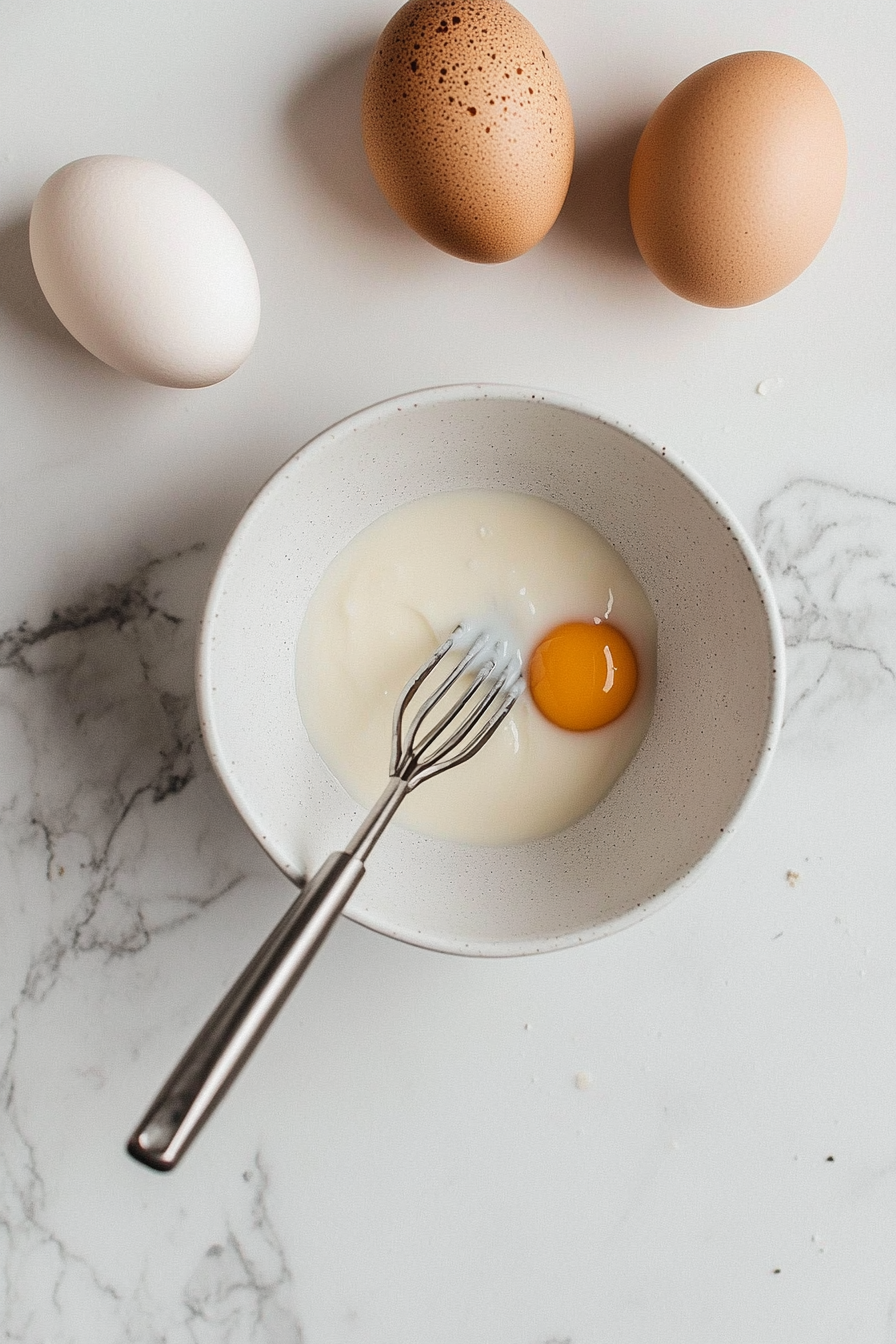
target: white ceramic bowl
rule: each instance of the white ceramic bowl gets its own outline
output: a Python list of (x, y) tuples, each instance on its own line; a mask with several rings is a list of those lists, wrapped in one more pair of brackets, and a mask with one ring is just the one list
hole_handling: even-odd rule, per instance
[(672, 455), (565, 396), (511, 387), (475, 385), (431, 389), (391, 400), (353, 415), (315, 438), (278, 471), (249, 506), (222, 558), (208, 601), (198, 649), (198, 694), (204, 738), (213, 763), (241, 815), (269, 855), (292, 880), (299, 880), (351, 836), (362, 814), (312, 750), (300, 720), (294, 684), (295, 644), (306, 604), (331, 558), (377, 516), (409, 500), (440, 491), (490, 487), (539, 495), (572, 510), (598, 529), (623, 556), (653, 601), (658, 623), (658, 689), (653, 724), (637, 757), (607, 798), (589, 816), (554, 837), (518, 846), (480, 847), (434, 840), (391, 825), (346, 913), (371, 928), (432, 949), (483, 956), (531, 953), (573, 945), (619, 929), (671, 899), (731, 830), (761, 780), (779, 733), (783, 698), (783, 638), (771, 590), (753, 546), (733, 516), (703, 481)]

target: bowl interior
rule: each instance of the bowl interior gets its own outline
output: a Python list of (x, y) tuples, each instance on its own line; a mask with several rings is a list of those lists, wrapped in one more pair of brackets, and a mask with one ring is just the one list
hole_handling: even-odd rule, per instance
[(539, 495), (572, 510), (598, 529), (622, 555), (653, 602), (658, 624), (658, 687), (653, 723), (640, 752), (607, 798), (588, 817), (554, 837), (519, 846), (487, 848), (434, 840), (393, 825), (378, 847), (347, 913), (373, 928), (431, 948), (483, 956), (540, 951), (584, 941), (629, 923), (670, 897), (728, 830), (758, 780), (778, 735), (782, 694), (781, 629), (759, 561), (736, 522), (700, 481), (665, 453), (568, 399), (504, 387), (432, 389), (371, 408), (326, 431), (282, 467), (252, 503), (224, 554), (210, 595), (200, 642), (198, 684), (203, 731), (213, 762), (244, 819), (277, 864), (296, 880), (349, 840), (361, 812), (331, 776), (305, 737), (293, 685), (296, 642), (306, 603), (331, 559), (355, 534), (382, 513), (404, 502), (439, 491), (489, 487)]

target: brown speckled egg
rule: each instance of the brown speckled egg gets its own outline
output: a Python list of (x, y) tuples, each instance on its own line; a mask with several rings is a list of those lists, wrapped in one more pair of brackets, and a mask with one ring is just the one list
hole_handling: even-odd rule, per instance
[(502, 262), (523, 254), (548, 232), (565, 200), (572, 168), (574, 141), (572, 116), (566, 89), (553, 58), (532, 25), (505, 0), (411, 0), (394, 15), (378, 41), (368, 69), (362, 102), (362, 126), (367, 155), (376, 180), (395, 211), (429, 242), (456, 256), (476, 262)]
[(630, 182), (630, 213), (636, 241), (647, 264), (664, 284), (681, 296), (705, 306), (734, 307), (756, 303), (785, 287), (809, 265), (828, 237), (840, 208), (846, 177), (846, 140), (838, 106), (826, 85), (812, 69), (792, 56), (770, 51), (748, 51), (729, 56), (701, 68), (678, 85), (659, 106), (644, 131), (635, 153)]

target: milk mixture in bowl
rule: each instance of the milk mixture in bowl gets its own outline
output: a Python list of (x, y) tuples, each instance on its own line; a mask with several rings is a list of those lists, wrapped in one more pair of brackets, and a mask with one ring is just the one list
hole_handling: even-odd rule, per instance
[[(296, 682), (300, 713), (310, 740), (334, 775), (360, 804), (371, 805), (387, 783), (393, 708), (407, 680), (456, 626), (492, 631), (518, 658), (530, 684), (498, 731), (475, 758), (421, 786), (405, 800), (396, 820), (418, 831), (438, 837), (484, 844), (520, 843), (555, 833), (588, 813), (605, 796), (636, 754), (651, 722), (656, 676), (656, 622), (646, 595), (622, 559), (592, 527), (572, 513), (541, 498), (498, 491), (464, 491), (421, 498), (385, 514), (357, 535), (330, 563), (308, 605), (298, 639)], [(627, 705), (612, 721), (594, 729), (579, 712), (575, 679), (568, 685), (555, 673), (604, 627), (598, 642), (608, 670), (603, 690), (610, 690), (617, 669), (617, 691), (628, 676)]]

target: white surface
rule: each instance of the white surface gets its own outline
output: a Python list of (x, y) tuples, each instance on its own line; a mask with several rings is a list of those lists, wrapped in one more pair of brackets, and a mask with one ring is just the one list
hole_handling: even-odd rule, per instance
[[(132, 5), (41, 1), (6, 8), (0, 63), (0, 329), (3, 772), (0, 977), (2, 1331), (29, 1344), (262, 1342), (320, 1344), (719, 1344), (892, 1344), (896, 1337), (896, 929), (892, 803), (896, 774), (896, 509), (893, 234), (896, 11), (890, 3), (644, 3), (613, 8), (582, 0), (534, 0), (525, 7), (564, 70), (577, 120), (581, 158), (568, 208), (541, 247), (506, 267), (480, 270), (435, 252), (392, 218), (363, 172), (354, 107), (366, 46), (391, 13), (373, 0)], [(124, 1157), (123, 1140), (195, 1026), (289, 899), (289, 889), (243, 830), (200, 754), (191, 697), (192, 641), (215, 554), (254, 490), (302, 441), (353, 409), (411, 388), (468, 379), (541, 385), (582, 397), (670, 445), (711, 481), (753, 533), (779, 593), (788, 641), (791, 710), (771, 773), (743, 828), (689, 892), (654, 919), (589, 947), (521, 961), (477, 962), (421, 952), (343, 923), (181, 1171), (157, 1177)], [(852, 156), (844, 212), (818, 261), (786, 291), (754, 309), (720, 313), (691, 307), (663, 291), (633, 255), (620, 205), (622, 165), (638, 125), (679, 78), (716, 56), (749, 46), (786, 49), (816, 67), (842, 105)], [(24, 220), (37, 187), (62, 162), (103, 151), (166, 161), (213, 193), (241, 229), (258, 265), (264, 314), (256, 350), (234, 379), (205, 392), (175, 392), (127, 381), (79, 350), (47, 315), (28, 275)]]
[[(216, 574), (203, 624), (198, 663), (199, 705), (205, 739), (216, 768), (257, 839), (290, 877), (309, 873), (353, 834), (361, 815), (312, 748), (300, 718), (295, 683), (296, 642), (306, 605), (327, 565), (358, 532), (386, 511), (429, 492), (476, 488), (517, 489), (575, 511), (615, 548), (642, 584), (660, 625), (655, 713), (642, 749), (604, 802), (567, 830), (532, 843), (498, 847), (459, 845), (390, 827), (351, 906), (355, 919), (434, 950), (483, 955), (509, 955), (562, 948), (619, 929), (666, 903), (711, 849), (734, 830), (741, 809), (766, 771), (781, 724), (783, 639), (772, 596), (751, 544), (723, 504), (669, 455), (567, 399), (520, 389), (476, 386), (424, 391), (364, 410), (320, 435), (268, 482), (239, 525)], [(462, 775), (471, 791), (478, 786), (473, 762)], [(541, 769), (548, 778), (564, 766), (548, 762)]]

